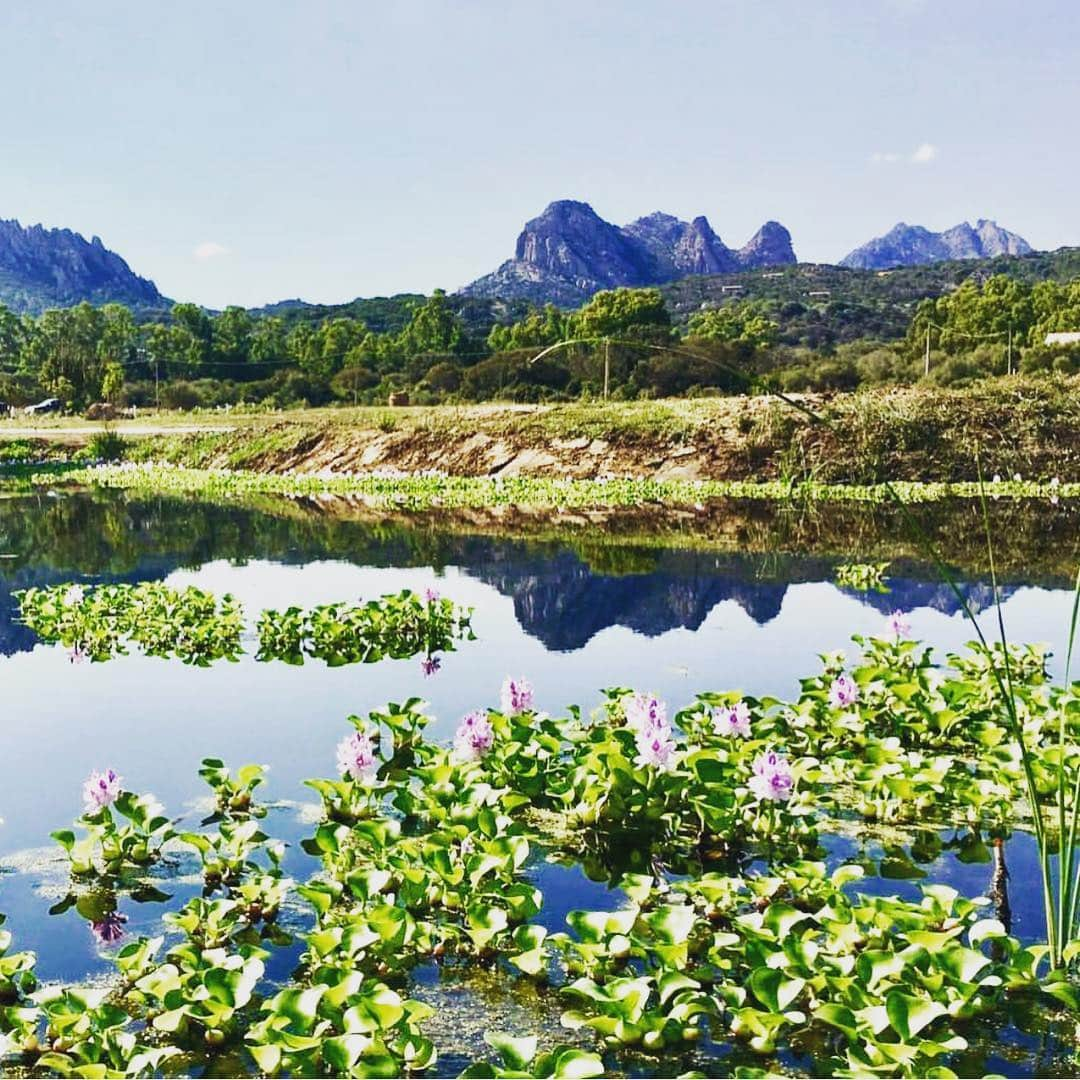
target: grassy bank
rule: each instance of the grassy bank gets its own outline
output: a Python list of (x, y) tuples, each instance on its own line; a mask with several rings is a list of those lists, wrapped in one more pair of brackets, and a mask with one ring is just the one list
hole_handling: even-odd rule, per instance
[[(606, 475), (644, 477), (660, 480), (763, 481), (812, 480), (827, 484), (872, 485), (888, 480), (939, 482), (975, 481), (979, 460), (986, 475), (1080, 478), (1080, 380), (1015, 378), (991, 380), (963, 390), (912, 388), (800, 398), (799, 403), (827, 421), (821, 425), (780, 398), (766, 396), (632, 402), (520, 406), (506, 405), (319, 409), (267, 414), (244, 414), (150, 418), (115, 425), (116, 432), (129, 437), (128, 456), (137, 460), (163, 460), (193, 468), (234, 469), (265, 473), (312, 472), (342, 473), (391, 469), (414, 474), (434, 470), (452, 475), (591, 479)], [(87, 422), (55, 420), (32, 432), (19, 428), (20, 436), (71, 444), (94, 430)]]

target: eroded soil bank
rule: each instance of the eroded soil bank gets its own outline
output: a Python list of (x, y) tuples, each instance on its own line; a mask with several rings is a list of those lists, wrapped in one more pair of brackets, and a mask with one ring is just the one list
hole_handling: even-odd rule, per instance
[(275, 471), (366, 471), (388, 468), (412, 473), (434, 470), (461, 476), (504, 475), (587, 477), (606, 475), (728, 480), (806, 477), (837, 483), (865, 483), (886, 480), (975, 480), (980, 464), (985, 474), (1072, 478), (1080, 474), (1080, 383), (1013, 379), (958, 392), (914, 389), (802, 399), (799, 403), (825, 418), (822, 424), (778, 397), (760, 397), (621, 404), (383, 410), (324, 410), (270, 417), (229, 432), (155, 438), (141, 445), (140, 456), (162, 456), (185, 464)]
[[(829, 483), (876, 483), (884, 480), (945, 481), (977, 480), (979, 474), (1069, 480), (1080, 478), (1080, 380), (1015, 378), (990, 380), (967, 389), (908, 388), (799, 398), (794, 402), (766, 396), (594, 404), (441, 406), (426, 408), (354, 408), (302, 410), (262, 415), (212, 415), (204, 425), (177, 426), (177, 417), (163, 417), (158, 431), (144, 421), (137, 430), (118, 423), (114, 429), (130, 439), (127, 456), (199, 467), (240, 468), (269, 472), (437, 471), (456, 476), (524, 476), (585, 478), (608, 475), (663, 479), (759, 480), (811, 478)], [(73, 429), (60, 423), (29, 444), (28, 456), (49, 457), (63, 441), (70, 452)]]

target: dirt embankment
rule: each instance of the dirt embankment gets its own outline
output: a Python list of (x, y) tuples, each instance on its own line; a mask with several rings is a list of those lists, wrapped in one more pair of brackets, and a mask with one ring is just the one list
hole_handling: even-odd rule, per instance
[[(301, 410), (267, 415), (238, 414), (184, 430), (174, 418), (113, 427), (130, 441), (128, 456), (144, 460), (166, 459), (183, 465), (284, 472), (436, 471), (457, 476), (531, 476), (585, 478), (606, 475), (680, 479), (758, 480), (811, 478), (831, 483), (872, 483), (884, 480), (975, 480), (978, 474), (1080, 480), (1080, 379), (1035, 380), (1019, 378), (989, 380), (963, 391), (920, 388), (802, 397), (795, 402), (767, 396), (601, 404), (440, 406), (428, 408), (356, 408)], [(62, 423), (39, 434), (50, 443), (6, 441), (0, 426), (0, 457), (44, 457), (71, 453), (72, 425)]]
[(834, 483), (870, 483), (885, 480), (975, 480), (979, 473), (1080, 480), (1080, 382), (1012, 379), (984, 383), (967, 390), (910, 389), (800, 399), (799, 405), (823, 418), (821, 423), (786, 401), (770, 397), (585, 405), (315, 411), (265, 418), (230, 432), (155, 438), (141, 446), (139, 457), (164, 457), (183, 464), (286, 472), (398, 470), (411, 473), (433, 470), (455, 475), (648, 476), (660, 479), (766, 480), (809, 477)]

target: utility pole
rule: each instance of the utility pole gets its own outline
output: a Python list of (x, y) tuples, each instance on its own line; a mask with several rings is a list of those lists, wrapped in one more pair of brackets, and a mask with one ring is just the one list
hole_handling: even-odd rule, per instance
[(1013, 372), (1013, 330), (1012, 323), (1010, 320), (1008, 331), (1008, 347), (1007, 372), (1010, 376)]
[(158, 356), (155, 354), (154, 362), (155, 364), (155, 407), (160, 412), (159, 363)]
[(610, 368), (610, 339), (605, 337), (604, 342), (604, 372), (603, 395), (604, 400), (607, 401), (609, 394)]
[(928, 320), (927, 326), (925, 352), (924, 365), (924, 377), (928, 377), (930, 370), (931, 331), (932, 323)]

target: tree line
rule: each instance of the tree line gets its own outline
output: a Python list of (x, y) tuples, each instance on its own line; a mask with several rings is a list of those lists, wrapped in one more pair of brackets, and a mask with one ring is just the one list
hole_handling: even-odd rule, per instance
[(849, 388), (865, 383), (929, 381), (957, 384), (1010, 371), (1080, 371), (1080, 348), (1047, 348), (1042, 342), (1049, 331), (1080, 330), (1080, 280), (1025, 282), (997, 274), (981, 284), (969, 279), (949, 294), (915, 303), (905, 339), (886, 341), (869, 338), (818, 349), (784, 343), (781, 314), (775, 301), (731, 299), (699, 309), (677, 328), (660, 290), (627, 288), (600, 292), (575, 312), (548, 306), (528, 310), (517, 320), (464, 321), (456, 299), (440, 292), (407, 300), (393, 329), (373, 330), (363, 318), (331, 313), (317, 319), (253, 313), (235, 306), (213, 314), (193, 304), (176, 304), (166, 320), (141, 324), (122, 304), (82, 305), (22, 317), (0, 305), (0, 401), (16, 405), (48, 393), (76, 410), (97, 401), (185, 408), (263, 402), (276, 406), (332, 402), (385, 403), (391, 393), (407, 392), (416, 403), (503, 398), (530, 401), (566, 399), (600, 394), (606, 385), (614, 397), (629, 398), (740, 391), (756, 385), (790, 390)]

